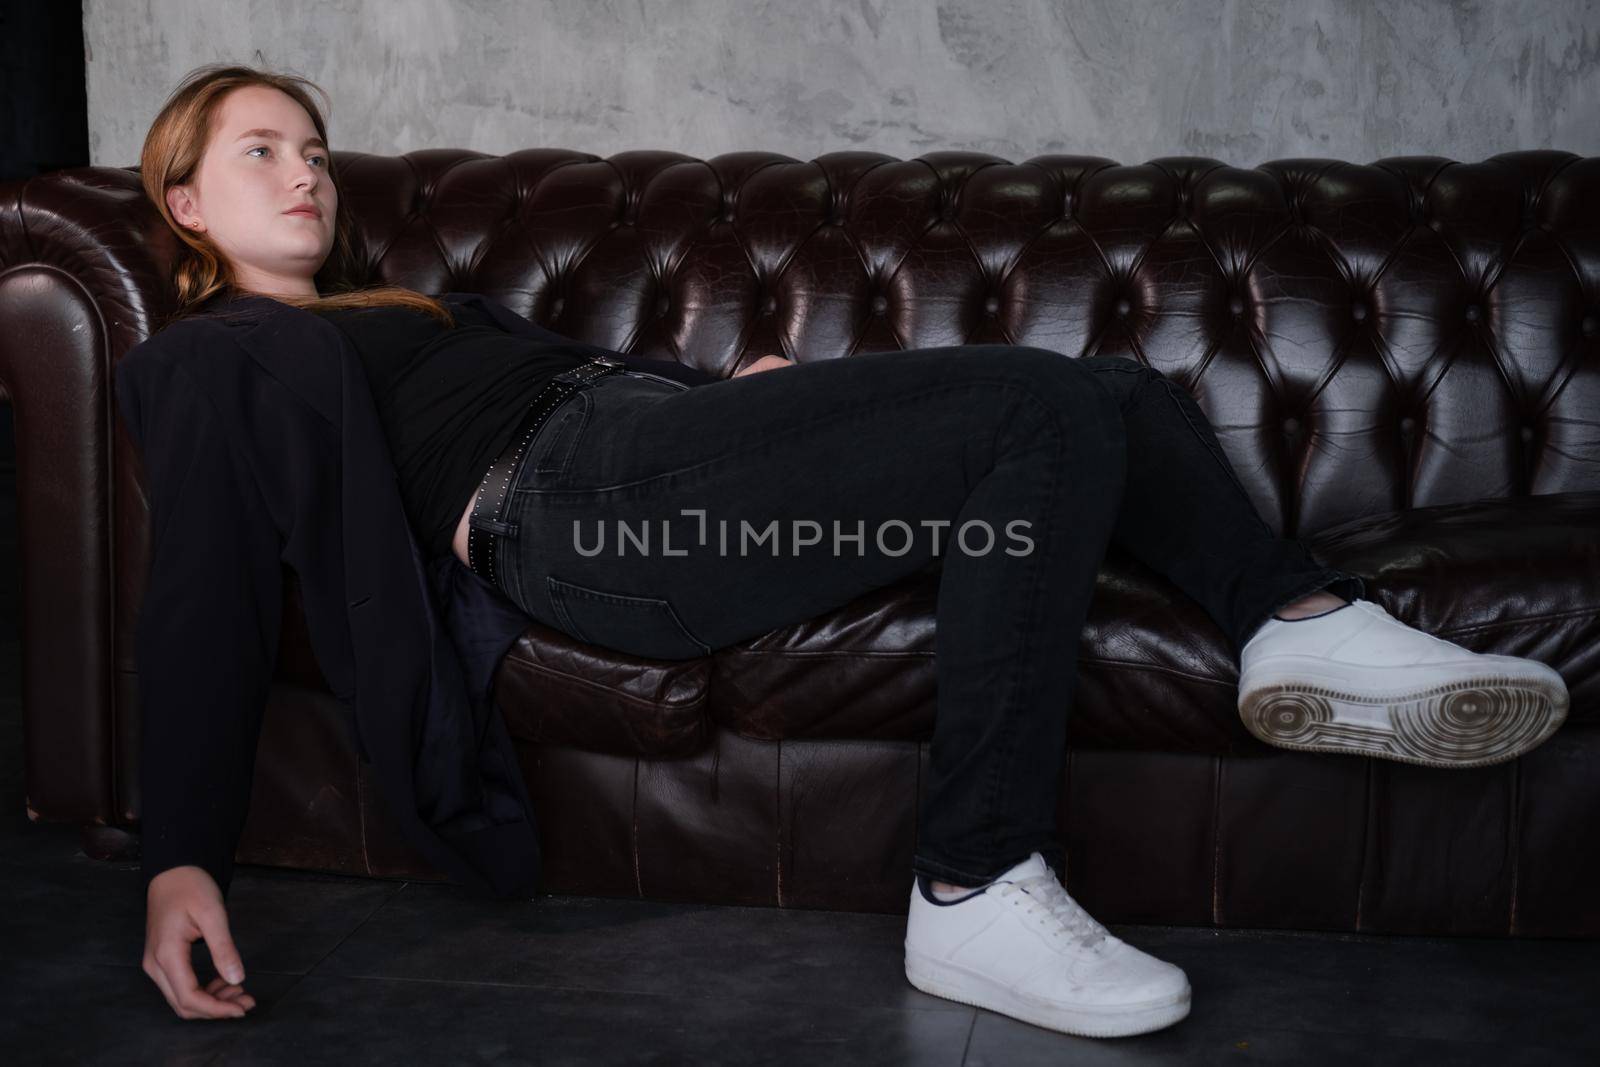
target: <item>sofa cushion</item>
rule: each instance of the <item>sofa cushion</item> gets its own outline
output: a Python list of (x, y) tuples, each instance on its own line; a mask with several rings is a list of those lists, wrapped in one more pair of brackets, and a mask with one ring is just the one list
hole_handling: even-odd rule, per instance
[[(1573, 693), (1574, 719), (1596, 716), (1600, 649), (1600, 493), (1575, 493), (1429, 507), (1347, 523), (1305, 540), (1321, 560), (1366, 578), (1368, 595), (1404, 621), (1475, 651), (1534, 657), (1561, 669)], [(932, 734), (937, 691), (933, 653), (937, 572), (929, 572), (874, 592), (826, 615), (715, 652), (711, 717), (748, 739), (928, 739)], [(1237, 716), (1238, 659), (1221, 629), (1190, 597), (1112, 544), (1103, 562), (1079, 648), (1079, 681), (1067, 731), (1072, 747), (1236, 753), (1266, 748), (1245, 731)]]
[(713, 652), (713, 718), (742, 737), (758, 740), (788, 738), (921, 740), (930, 736), (935, 696), (934, 624), (938, 578), (936, 571), (926, 570), (871, 592), (827, 613)]
[[(755, 739), (877, 739), (926, 740), (932, 736), (936, 709), (935, 624), (938, 572), (933, 570), (884, 588), (824, 615), (715, 652), (712, 718), (744, 737)], [(1078, 694), (1068, 727), (1068, 743), (1076, 747), (1229, 751), (1258, 744), (1242, 727), (1235, 712), (1236, 669), (1227, 656), (1223, 634), (1203, 612), (1165, 580), (1113, 547), (1103, 562), (1080, 646)]]
[(577, 641), (564, 633), (530, 620), (529, 629), (511, 646), (495, 678), (495, 700), (504, 713), (510, 734), (518, 740), (570, 746), (590, 751), (662, 759), (684, 757), (704, 749), (711, 735), (707, 707), (711, 663), (708, 658), (678, 661), (645, 659)]
[[(937, 703), (934, 628), (939, 572), (936, 566), (822, 615), (684, 662), (643, 659), (586, 644), (532, 621), (497, 674), (496, 697), (514, 737), (620, 755), (675, 759), (698, 752), (709, 740), (712, 719), (748, 739), (929, 740)], [(1573, 694), (1572, 722), (1600, 719), (1600, 495), (1590, 492), (1442, 505), (1352, 521), (1305, 539), (1318, 559), (1366, 578), (1369, 596), (1404, 621), (1475, 651), (1534, 657), (1561, 670)], [(1245, 731), (1236, 713), (1237, 659), (1220, 628), (1187, 595), (1113, 544), (1103, 561), (1078, 651), (1079, 676), (1067, 739), (1074, 748), (1159, 750), (1233, 754), (1265, 748)], [(287, 612), (282, 673), (316, 681), (299, 611)]]
[[(513, 644), (496, 673), (494, 695), (514, 739), (567, 745), (593, 752), (652, 758), (679, 758), (702, 750), (710, 737), (708, 694), (711, 660), (666, 661), (643, 659), (577, 641), (530, 619), (528, 628)], [(285, 599), (276, 677), (315, 691), (332, 691), (316, 659), (305, 618), (303, 594), (297, 574), (284, 567)], [(349, 694), (333, 694), (348, 701)]]

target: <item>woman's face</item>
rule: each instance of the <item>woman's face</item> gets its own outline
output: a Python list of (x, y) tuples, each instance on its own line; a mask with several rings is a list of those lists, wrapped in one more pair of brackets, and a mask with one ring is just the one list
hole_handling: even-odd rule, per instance
[[(306, 111), (288, 95), (266, 86), (247, 86), (230, 92), (218, 110), (216, 123), (193, 181), (167, 190), (167, 204), (180, 225), (195, 233), (205, 233), (232, 265), (239, 287), (268, 295), (317, 296), (314, 279), (334, 244), (337, 193), (327, 173), (328, 153)], [(312, 206), (314, 214), (288, 213), (292, 208)]]

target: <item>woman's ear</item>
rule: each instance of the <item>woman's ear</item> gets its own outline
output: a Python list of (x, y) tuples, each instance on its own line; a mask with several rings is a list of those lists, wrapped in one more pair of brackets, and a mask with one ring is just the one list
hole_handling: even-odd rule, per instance
[(194, 208), (193, 198), (188, 187), (183, 185), (174, 185), (167, 190), (166, 195), (167, 207), (180, 226), (202, 232), (204, 228), (203, 222), (198, 218)]

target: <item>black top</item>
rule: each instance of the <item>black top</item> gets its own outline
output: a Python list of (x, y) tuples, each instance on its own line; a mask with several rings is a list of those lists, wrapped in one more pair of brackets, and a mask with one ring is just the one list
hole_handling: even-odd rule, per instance
[(591, 360), (592, 348), (574, 342), (571, 347), (507, 333), (476, 307), (454, 308), (454, 329), (425, 312), (405, 307), (318, 310), (350, 338), (362, 361), (391, 451), (406, 515), (427, 556), (449, 555), (457, 523), (492, 462), (510, 445), (514, 431), (536, 396), (556, 374)]

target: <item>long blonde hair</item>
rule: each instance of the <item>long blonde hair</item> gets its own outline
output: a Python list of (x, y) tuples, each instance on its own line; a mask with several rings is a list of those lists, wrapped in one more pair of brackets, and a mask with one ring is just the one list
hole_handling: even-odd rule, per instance
[[(323, 116), (308, 90), (314, 90), (327, 100), (325, 91), (301, 76), (229, 64), (210, 64), (191, 71), (169, 97), (151, 125), (142, 146), (139, 173), (145, 193), (181, 242), (172, 275), (178, 305), (169, 322), (197, 312), (208, 300), (238, 289), (233, 266), (208, 238), (176, 223), (165, 198), (169, 188), (193, 180), (211, 135), (216, 116), (227, 96), (236, 89), (256, 85), (279, 89), (303, 107), (326, 144), (327, 132)], [(358, 287), (353, 282), (355, 262), (349, 237), (350, 220), (341, 196), (335, 213), (335, 242), (317, 278), (318, 297), (273, 297), (281, 302), (313, 311), (341, 308), (404, 306), (426, 312), (454, 327), (454, 318), (444, 303), (410, 288), (394, 285)], [(331, 148), (327, 160), (329, 180), (338, 188), (338, 170)]]

